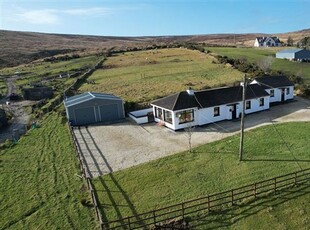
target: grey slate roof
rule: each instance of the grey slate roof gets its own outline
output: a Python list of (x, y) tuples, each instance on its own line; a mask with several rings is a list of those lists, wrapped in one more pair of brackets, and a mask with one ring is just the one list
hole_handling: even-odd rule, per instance
[(65, 108), (66, 107), (68, 107), (85, 102), (96, 98), (99, 99), (107, 99), (118, 100), (122, 100), (122, 99), (118, 97), (111, 94), (107, 94), (90, 92), (87, 92), (85, 93), (67, 98), (64, 101)]
[(270, 38), (274, 40), (274, 42), (279, 43), (280, 43), (280, 41), (278, 37), (274, 36), (270, 36), (268, 37), (256, 37), (256, 39), (257, 39), (259, 43), (263, 43), (268, 39)]
[[(240, 102), (242, 99), (242, 86), (237, 86), (235, 87), (228, 87), (213, 89), (206, 90), (194, 92), (194, 95), (190, 95), (185, 91), (154, 101), (150, 104), (174, 111), (196, 107), (200, 108), (204, 108)], [(246, 100), (250, 99), (263, 97), (269, 95), (262, 87), (256, 84), (251, 84), (253, 85), (248, 85), (246, 93)]]
[(263, 77), (258, 77), (254, 79), (259, 83), (257, 84), (259, 84), (264, 87), (271, 88), (276, 88), (290, 86), (294, 86), (294, 84), (285, 76), (265, 76)]

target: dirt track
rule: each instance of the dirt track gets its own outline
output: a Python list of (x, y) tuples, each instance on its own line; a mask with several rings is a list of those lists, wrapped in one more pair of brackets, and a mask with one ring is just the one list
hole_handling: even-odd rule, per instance
[[(6, 102), (9, 100), (5, 98), (1, 100), (0, 101), (1, 107), (8, 111), (13, 115), (13, 119), (9, 121), (9, 126), (6, 128), (0, 131), (0, 143), (2, 143), (6, 140), (8, 139), (12, 139), (12, 135), (14, 130), (18, 130), (19, 134), (22, 134), (26, 132), (25, 128), (29, 121), (30, 115), (25, 112), (24, 107), (25, 106), (31, 105), (35, 102), (27, 101), (10, 101), (10, 105), (6, 105)], [(16, 79), (20, 78), (19, 77), (15, 75), (6, 79), (7, 88), (8, 88), (7, 96), (8, 96), (13, 93), (17, 93), (17, 87), (15, 83)]]

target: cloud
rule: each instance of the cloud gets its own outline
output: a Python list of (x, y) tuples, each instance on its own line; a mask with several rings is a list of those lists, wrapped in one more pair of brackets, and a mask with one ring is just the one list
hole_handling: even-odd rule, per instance
[(42, 25), (56, 25), (61, 23), (65, 16), (70, 16), (72, 17), (77, 16), (84, 16), (91, 17), (108, 15), (116, 12), (118, 9), (107, 8), (103, 7), (84, 8), (62, 9), (47, 9), (29, 10), (24, 8), (20, 8), (14, 7), (14, 9), (6, 15), (10, 15), (10, 20), (24, 23)]
[(81, 8), (69, 9), (61, 11), (62, 13), (71, 15), (84, 16), (101, 16), (113, 13), (115, 11), (111, 8), (96, 7), (94, 8)]
[(48, 25), (59, 24), (60, 22), (61, 21), (59, 16), (58, 16), (56, 11), (51, 9), (44, 9), (42, 10), (35, 10), (25, 11), (20, 13), (16, 13), (16, 20), (21, 22), (35, 24), (43, 24)]

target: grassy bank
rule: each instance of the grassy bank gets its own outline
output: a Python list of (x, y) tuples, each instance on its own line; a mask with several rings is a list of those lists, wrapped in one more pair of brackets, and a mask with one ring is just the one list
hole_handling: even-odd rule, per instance
[(101, 204), (101, 208), (108, 220), (151, 210), (208, 194), (226, 190), (294, 171), (310, 167), (310, 145), (308, 139), (310, 132), (310, 123), (287, 123), (274, 126), (267, 126), (246, 132), (244, 162), (238, 162), (239, 136), (234, 136), (196, 148), (192, 154), (186, 152), (177, 154), (135, 167), (97, 178), (93, 180)]
[(66, 125), (59, 116), (53, 113), (47, 116), (40, 124), (40, 128), (31, 130), (19, 140), (18, 144), (8, 149), (1, 150), (0, 161), (1, 174), (0, 175), (0, 202), (1, 200), (0, 211), (1, 215), (0, 222), (0, 229), (92, 229), (96, 228), (93, 211), (90, 207), (86, 207), (81, 204), (81, 201), (90, 199), (87, 190), (82, 181), (76, 174), (79, 174), (78, 164)]
[[(215, 47), (206, 47), (206, 49), (211, 51), (222, 56), (226, 56), (231, 58), (246, 59), (252, 63), (256, 63), (261, 60), (269, 56), (274, 56), (275, 58), (275, 53), (279, 50), (285, 49), (288, 47), (274, 48), (266, 48), (262, 49), (256, 48), (237, 48)], [(274, 58), (271, 69), (277, 71), (281, 71), (287, 74), (291, 74), (300, 75), (305, 79), (307, 83), (310, 83), (310, 63), (303, 63), (288, 61), (289, 60), (278, 59)]]
[(242, 78), (242, 73), (228, 66), (213, 64), (214, 58), (198, 51), (195, 51), (182, 48), (175, 48), (173, 49), (164, 49), (143, 51), (129, 52), (116, 54), (106, 60), (102, 69), (96, 71), (88, 80), (93, 80), (96, 84), (86, 84), (81, 87), (81, 91), (92, 91), (110, 93), (117, 95), (128, 101), (134, 101), (140, 103), (147, 103), (157, 98), (187, 89), (191, 87), (195, 89), (199, 89), (230, 84)]

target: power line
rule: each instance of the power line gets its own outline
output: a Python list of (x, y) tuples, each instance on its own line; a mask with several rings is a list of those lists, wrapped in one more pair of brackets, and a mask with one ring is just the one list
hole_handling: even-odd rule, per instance
[(300, 164), (299, 164), (297, 159), (291, 150), (288, 144), (282, 136), (279, 131), (276, 127), (276, 126), (272, 120), (271, 122), (272, 124), (277, 133), (282, 140), (285, 144), (287, 148), (293, 157), (295, 161), (301, 170), (302, 170), (302, 168)]

